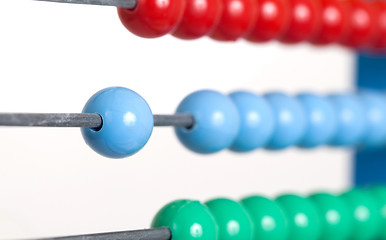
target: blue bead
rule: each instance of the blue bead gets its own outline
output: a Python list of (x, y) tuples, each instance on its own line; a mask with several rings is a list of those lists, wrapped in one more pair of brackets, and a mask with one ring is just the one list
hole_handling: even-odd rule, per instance
[(113, 158), (123, 158), (134, 154), (140, 150), (147, 142), (151, 135), (153, 127), (153, 116), (150, 108), (145, 100), (135, 92), (129, 89), (120, 87), (110, 87), (102, 90), (93, 95), (86, 104), (83, 110), (84, 113), (96, 113), (100, 114), (103, 120), (102, 129), (98, 130), (87, 128), (82, 129), (83, 136), (87, 144), (96, 152), (106, 157)]
[(304, 110), (297, 99), (281, 93), (272, 93), (264, 95), (267, 100), (272, 108), (274, 114), (275, 124), (275, 128), (272, 137), (268, 143), (267, 148), (272, 149), (283, 149), (290, 146), (298, 143), (303, 135), (306, 127), (305, 115)]
[(186, 97), (180, 104), (177, 109), (177, 113), (188, 113), (192, 115), (195, 121), (193, 127), (189, 129), (185, 128), (176, 128), (175, 131), (180, 141), (189, 149), (198, 153), (213, 153), (228, 148), (234, 141), (238, 133), (240, 122), (239, 114), (235, 105), (229, 97), (215, 91), (207, 90), (201, 90), (193, 93)]
[(337, 118), (332, 104), (327, 98), (323, 97), (313, 94), (308, 93), (304, 93), (297, 96), (305, 111), (306, 117), (306, 128), (305, 133), (301, 140), (299, 144), (300, 147), (309, 148), (315, 147), (320, 145), (329, 143), (334, 134), (336, 130), (337, 124)]
[(240, 118), (240, 128), (236, 139), (230, 148), (230, 150), (238, 152), (247, 152), (266, 145), (272, 134), (274, 129), (274, 119), (272, 109), (264, 98), (249, 92), (240, 91), (229, 94), (230, 97), (236, 106), (238, 110)]
[(359, 144), (364, 134), (366, 122), (365, 119), (365, 112), (363, 103), (360, 100), (358, 96), (350, 94), (338, 94), (329, 96), (335, 110), (337, 118), (337, 128), (333, 137), (331, 140), (331, 144), (337, 146), (351, 146)]
[(376, 92), (370, 91), (363, 91), (358, 94), (363, 103), (365, 108), (366, 128), (365, 134), (362, 139), (362, 143), (364, 147), (373, 148), (384, 146), (386, 145), (386, 97), (382, 94)]

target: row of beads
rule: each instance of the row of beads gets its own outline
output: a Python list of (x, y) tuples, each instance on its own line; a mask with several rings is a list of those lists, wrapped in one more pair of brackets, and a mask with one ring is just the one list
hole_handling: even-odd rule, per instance
[(187, 200), (175, 201), (167, 205), (159, 211), (153, 220), (152, 227), (169, 227), (172, 233), (172, 240), (287, 240), (344, 240), (348, 239), (355, 240), (386, 239), (386, 188), (380, 186), (367, 189), (354, 189), (339, 196), (326, 193), (317, 193), (306, 198), (290, 194), (282, 195), (273, 200), (260, 196), (251, 196), (243, 199), (239, 202), (222, 198), (209, 201), (203, 204), (197, 201)]
[(209, 36), (215, 40), (226, 41), (232, 41), (243, 38), (253, 42), (264, 42), (276, 39), (286, 43), (295, 43), (307, 41), (317, 44), (340, 43), (346, 46), (357, 47), (386, 48), (386, 2), (382, 1), (369, 2), (361, 0), (344, 1), (338, 0), (205, 0), (137, 0), (137, 7), (133, 9), (118, 9), (119, 16), (124, 26), (133, 33), (141, 37), (150, 38), (159, 37), (169, 33), (178, 38), (185, 39), (195, 39), (205, 36)]

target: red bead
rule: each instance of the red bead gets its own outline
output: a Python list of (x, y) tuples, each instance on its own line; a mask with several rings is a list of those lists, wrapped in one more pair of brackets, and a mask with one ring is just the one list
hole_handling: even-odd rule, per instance
[(384, 1), (375, 1), (377, 2), (373, 2), (374, 6), (377, 8), (378, 12), (376, 26), (376, 31), (375, 38), (371, 45), (371, 47), (375, 48), (376, 49), (386, 49), (386, 2)]
[(317, 9), (317, 4), (312, 0), (289, 0), (290, 4), (290, 9), (289, 26), (288, 28), (280, 39), (282, 42), (291, 43), (295, 43), (310, 39), (317, 31), (321, 21), (320, 16), (320, 9)]
[(320, 0), (321, 8), (321, 26), (319, 30), (315, 34), (313, 37), (312, 42), (316, 44), (326, 44), (336, 42), (338, 42), (342, 37), (346, 30), (347, 32), (348, 22), (349, 18), (347, 10), (344, 6), (341, 0)]
[(219, 22), (215, 30), (210, 35), (212, 39), (223, 41), (234, 41), (248, 33), (255, 21), (257, 10), (257, 5), (255, 0), (222, 0), (223, 4), (223, 9), (221, 17)]
[(351, 47), (359, 47), (367, 45), (371, 43), (374, 38), (375, 34), (376, 26), (376, 12), (372, 5), (366, 1), (360, 0), (354, 0), (350, 1), (342, 1), (347, 7), (349, 12), (349, 16), (348, 31), (343, 37), (341, 41), (342, 44)]
[(195, 39), (210, 34), (214, 29), (219, 22), (221, 15), (223, 6), (222, 5), (222, 0), (187, 0), (185, 11), (183, 15), (182, 19), (177, 29), (173, 32), (173, 36), (183, 39)]
[(271, 40), (277, 38), (286, 28), (288, 24), (289, 19), (289, 6), (285, 0), (257, 0), (258, 9), (257, 18), (254, 26), (250, 33), (246, 37), (247, 40), (254, 42), (263, 42)]
[(138, 36), (146, 38), (154, 38), (162, 36), (169, 33), (176, 28), (180, 20), (181, 20), (185, 5), (185, 0), (137, 0), (137, 5), (135, 9), (125, 9), (119, 8), (118, 13), (121, 21), (126, 28), (133, 33)]

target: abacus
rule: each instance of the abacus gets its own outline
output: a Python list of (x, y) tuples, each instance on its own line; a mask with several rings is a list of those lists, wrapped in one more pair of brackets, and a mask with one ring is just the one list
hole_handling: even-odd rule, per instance
[[(307, 0), (141, 0), (37, 0), (53, 2), (116, 6), (120, 20), (129, 31), (142, 38), (157, 38), (169, 34), (184, 40), (191, 40), (208, 36), (214, 40), (223, 42), (244, 39), (255, 44), (276, 40), (284, 44), (291, 44), (308, 42), (318, 47), (330, 44), (338, 44), (363, 52), (358, 59), (358, 93), (332, 92), (323, 95), (305, 91), (293, 94), (282, 91), (270, 91), (260, 94), (249, 91), (235, 90), (229, 93), (208, 89), (194, 91), (180, 102), (175, 113), (155, 115), (146, 100), (128, 86), (104, 88), (90, 97), (81, 113), (0, 113), (0, 126), (15, 127), (46, 127), (79, 128), (87, 145), (98, 154), (106, 158), (128, 158), (143, 149), (151, 137), (154, 127), (173, 127), (179, 142), (192, 152), (205, 156), (229, 150), (234, 153), (235, 158), (243, 158), (244, 153), (264, 149), (277, 152), (292, 147), (311, 149), (324, 146), (357, 149), (355, 176), (358, 187), (346, 191), (340, 194), (319, 192), (306, 196), (302, 194), (283, 194), (273, 199), (262, 195), (251, 195), (238, 201), (227, 198), (217, 198), (204, 202), (188, 199), (177, 200), (166, 205), (155, 215), (150, 229), (70, 236), (43, 239), (72, 240), (82, 239), (171, 240), (197, 239), (206, 240), (250, 240), (254, 239), (281, 240), (356, 239), (361, 240), (386, 239), (386, 187), (381, 185), (386, 181), (384, 157), (384, 147), (386, 143), (386, 100), (384, 79), (386, 66), (382, 53), (386, 47), (386, 5), (384, 1), (369, 2), (361, 0), (346, 1), (326, 0), (315, 1)], [(376, 58), (370, 54), (380, 54)]]

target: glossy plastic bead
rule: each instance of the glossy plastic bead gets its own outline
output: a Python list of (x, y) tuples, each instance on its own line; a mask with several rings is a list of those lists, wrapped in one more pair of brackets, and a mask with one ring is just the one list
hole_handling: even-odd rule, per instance
[(195, 152), (200, 153), (213, 153), (230, 147), (236, 138), (239, 130), (240, 120), (237, 108), (230, 98), (218, 92), (209, 90), (205, 90), (195, 92), (186, 97), (180, 104), (177, 109), (177, 113), (188, 113), (193, 115), (195, 121), (193, 127), (189, 129), (185, 128), (176, 128), (176, 133), (179, 139), (186, 147)]
[(153, 228), (160, 227), (168, 227), (171, 231), (173, 240), (218, 240), (218, 227), (213, 216), (208, 208), (199, 202), (198, 201), (184, 200), (179, 200), (168, 204), (157, 213), (151, 225)]
[(281, 93), (271, 93), (264, 96), (273, 110), (275, 122), (275, 128), (272, 136), (267, 146), (270, 149), (282, 149), (288, 147), (292, 145), (298, 144), (304, 134), (306, 128), (306, 124), (305, 113), (300, 103), (297, 99)]
[(386, 2), (384, 1), (374, 1), (372, 3), (377, 10), (378, 13), (376, 17), (376, 33), (373, 42), (372, 41), (371, 46), (375, 49), (381, 49), (385, 50), (386, 48)]
[(352, 219), (348, 208), (343, 200), (339, 197), (330, 194), (324, 193), (320, 193), (311, 195), (309, 199), (315, 204), (320, 218), (321, 224), (322, 229), (323, 229), (321, 237), (319, 240), (332, 240), (330, 239), (339, 240), (346, 240), (350, 236), (352, 229)]
[(350, 191), (341, 195), (343, 199), (346, 203), (349, 209), (351, 217), (353, 221), (353, 228), (350, 235), (349, 239), (356, 240), (364, 240), (375, 239), (379, 235), (381, 219), (379, 218), (377, 206), (375, 199), (370, 193), (364, 190), (360, 189), (354, 189)]
[(297, 43), (303, 41), (308, 40), (313, 37), (313, 34), (315, 34), (320, 26), (320, 12), (317, 8), (316, 2), (312, 0), (289, 0), (290, 5), (290, 9), (289, 26), (283, 34), (280, 40), (286, 43)]
[(140, 150), (147, 142), (151, 135), (153, 128), (153, 115), (150, 108), (145, 100), (139, 95), (130, 89), (119, 87), (112, 87), (99, 91), (90, 98), (83, 109), (83, 113), (99, 113), (103, 120), (103, 124), (100, 130), (87, 128), (82, 128), (82, 134), (87, 144), (96, 152), (106, 157), (113, 158), (123, 158), (134, 154)]
[(253, 93), (242, 91), (238, 91), (229, 95), (236, 106), (238, 110), (240, 118), (240, 128), (237, 137), (230, 148), (232, 151), (241, 152), (245, 152), (253, 150), (266, 145), (272, 134), (274, 129), (274, 116), (271, 107), (265, 99)]
[(243, 206), (236, 202), (232, 200), (226, 199), (220, 198), (222, 199), (215, 199), (207, 202), (204, 204), (208, 207), (215, 219), (219, 230), (219, 239), (224, 240), (252, 240), (252, 222), (246, 210)]
[(215, 29), (211, 34), (210, 37), (216, 40), (223, 41), (234, 41), (247, 34), (253, 25), (256, 17), (257, 7), (255, 0), (222, 0), (223, 4), (223, 9), (220, 20)]
[(122, 8), (118, 9), (118, 14), (123, 25), (131, 32), (141, 37), (148, 38), (153, 38), (160, 37), (164, 35), (169, 33), (176, 28), (181, 18), (184, 11), (185, 5), (185, 0), (137, 0), (137, 5), (135, 9), (124, 9)]
[(379, 236), (376, 237), (376, 239), (386, 239), (386, 187), (382, 186), (374, 186), (369, 189), (370, 192), (374, 197), (376, 201), (379, 218), (381, 219), (381, 224)]
[(364, 134), (366, 127), (365, 112), (363, 103), (360, 101), (359, 97), (354, 95), (348, 94), (337, 94), (329, 97), (334, 107), (336, 114), (338, 123), (336, 131), (331, 141), (331, 144), (337, 146), (353, 146), (359, 144)]
[(283, 195), (277, 198), (277, 202), (281, 205), (286, 215), (289, 222), (289, 227), (290, 231), (288, 240), (317, 240), (320, 238), (322, 231), (320, 223), (320, 219), (315, 206), (311, 200), (299, 196), (293, 195)]
[(245, 38), (249, 41), (254, 42), (264, 42), (278, 38), (286, 29), (288, 24), (289, 12), (289, 6), (285, 0), (256, 0), (258, 7), (258, 11), (254, 26), (250, 32)]
[(286, 218), (282, 209), (276, 202), (261, 196), (250, 196), (252, 197), (244, 198), (241, 202), (247, 210), (252, 220), (253, 226), (253, 239), (259, 239), (282, 240), (288, 240), (289, 229), (288, 222)]
[(324, 144), (328, 143), (333, 136), (335, 132), (337, 124), (337, 121), (334, 109), (331, 103), (328, 99), (314, 94), (305, 93), (297, 96), (297, 100), (298, 99), (302, 105), (305, 111), (306, 121), (306, 128), (305, 133), (300, 142), (299, 146), (307, 148), (312, 148)]
[(184, 14), (180, 23), (176, 30), (173, 32), (173, 36), (186, 40), (199, 38), (209, 34), (215, 29), (220, 20), (221, 15), (223, 7), (222, 0), (190, 0), (186, 2), (186, 6)]

